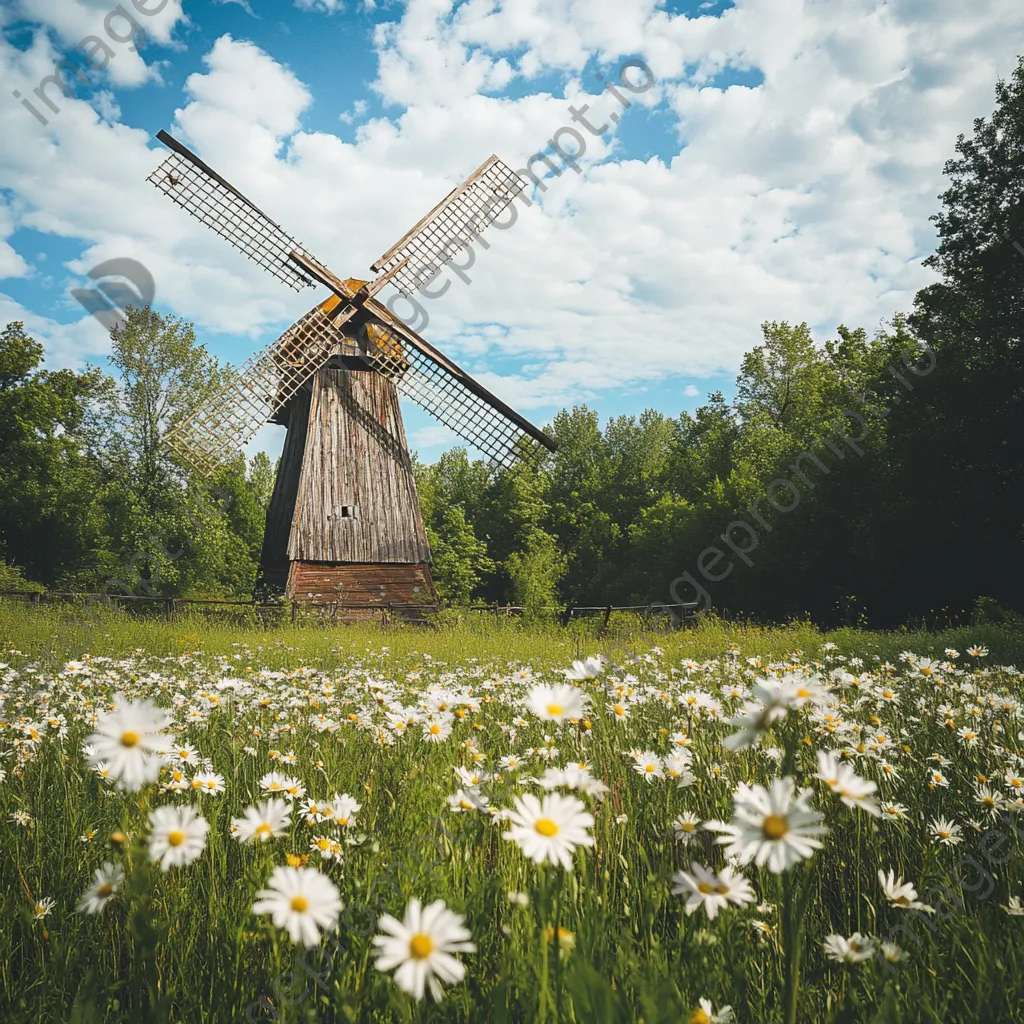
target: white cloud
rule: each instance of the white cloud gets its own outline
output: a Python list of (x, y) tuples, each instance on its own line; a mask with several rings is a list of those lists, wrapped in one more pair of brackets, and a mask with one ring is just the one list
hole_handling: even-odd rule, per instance
[[(785, 0), (740, 0), (720, 17), (671, 16), (652, 0), (467, 0), (410, 0), (397, 20), (377, 33), (380, 62), (375, 89), (397, 112), (359, 125), (353, 142), (301, 128), (312, 98), (301, 76), (252, 44), (224, 36), (207, 53), (205, 71), (189, 77), (173, 131), (342, 276), (357, 275), (492, 151), (518, 168), (570, 120), (568, 105), (589, 103), (592, 123), (599, 124), (618, 104), (578, 73), (592, 55), (609, 65), (637, 52), (653, 67), (678, 142), (667, 159), (628, 160), (612, 138), (588, 136), (583, 176), (565, 171), (509, 231), (488, 231), (465, 284), (456, 278), (444, 297), (423, 303), (432, 321), (425, 333), (504, 399), (528, 412), (670, 377), (696, 378), (735, 370), (765, 320), (809, 321), (820, 336), (840, 322), (869, 328), (909, 303), (931, 276), (920, 264), (935, 242), (928, 218), (938, 207), (942, 164), (974, 118), (990, 113), (997, 69), (1009, 74), (1024, 36), (1024, 7), (1013, 0), (978, 0), (968, 9), (949, 0), (847, 0), (832, 4)], [(79, 274), (102, 259), (128, 255), (148, 265), (157, 281), (158, 302), (207, 329), (256, 336), (303, 313), (313, 294), (293, 295), (153, 190), (144, 179), (163, 157), (146, 134), (99, 118), (88, 104), (70, 99), (47, 130), (14, 103), (0, 107), (0, 184), (16, 196), (15, 222), (83, 241), (87, 252), (69, 268)], [(14, 84), (37, 82), (54, 56), (44, 38), (23, 55), (0, 41), (0, 66)], [(566, 75), (565, 96), (538, 91), (513, 99), (489, 94), (534, 73), (554, 69)], [(757, 68), (765, 80), (755, 88), (714, 86), (716, 74)], [(85, 330), (55, 332), (54, 348), (98, 344)]]

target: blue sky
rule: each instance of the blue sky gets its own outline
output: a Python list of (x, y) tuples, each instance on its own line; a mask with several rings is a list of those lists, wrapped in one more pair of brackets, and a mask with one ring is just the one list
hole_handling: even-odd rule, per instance
[[(152, 269), (157, 308), (195, 322), (198, 335), (219, 358), (238, 363), (274, 338), (322, 294), (292, 295), (171, 204), (143, 180), (164, 155), (153, 136), (166, 126), (343, 276), (369, 276), (368, 264), (493, 151), (517, 168), (569, 121), (568, 104), (618, 110), (595, 75), (613, 79), (624, 61), (640, 57), (654, 70), (657, 84), (622, 115), (613, 133), (589, 141), (582, 172), (551, 177), (540, 203), (477, 259), (470, 286), (456, 280), (443, 298), (430, 302), (428, 337), (540, 425), (560, 407), (585, 401), (605, 417), (656, 408), (674, 416), (719, 388), (730, 396), (742, 353), (757, 343), (764, 320), (808, 321), (821, 342), (841, 323), (874, 329), (932, 278), (920, 264), (935, 243), (930, 223), (956, 137), (990, 109), (996, 75), (1009, 75), (1024, 44), (1024, 6), (1012, 0), (979, 0), (969, 8), (946, 0), (743, 0), (709, 3), (639, 0), (421, 0), (375, 3), (329, 0), (169, 0), (153, 16), (135, 15), (149, 37), (137, 54), (106, 36), (114, 55), (43, 127), (11, 93), (27, 95), (88, 34), (103, 36), (112, 0), (9, 0), (0, 11), (0, 61), (6, 85), (0, 106), (0, 320), (22, 319), (45, 345), (50, 366), (104, 362), (106, 334), (68, 294), (101, 260), (129, 256)], [(434, 459), (452, 439), (411, 406), (405, 414), (412, 446)], [(281, 439), (268, 429), (257, 441), (273, 450)]]

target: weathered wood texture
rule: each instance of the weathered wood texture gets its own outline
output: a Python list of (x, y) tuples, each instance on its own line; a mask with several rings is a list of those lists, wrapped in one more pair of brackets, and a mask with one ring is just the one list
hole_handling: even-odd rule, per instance
[(273, 590), (285, 589), (289, 566), (288, 547), (305, 450), (311, 397), (311, 385), (300, 390), (278, 420), (288, 428), (271, 499), (268, 509), (261, 558), (262, 582)]
[(286, 592), (288, 597), (300, 601), (333, 602), (356, 605), (402, 605), (421, 606), (426, 610), (438, 607), (428, 566), (424, 564), (406, 565), (396, 563), (384, 564), (328, 564), (303, 561), (296, 561), (291, 564)]
[(341, 563), (429, 563), (430, 552), (420, 512), (395, 383), (376, 372), (326, 368), (314, 375), (303, 459), (287, 550), (290, 561)]

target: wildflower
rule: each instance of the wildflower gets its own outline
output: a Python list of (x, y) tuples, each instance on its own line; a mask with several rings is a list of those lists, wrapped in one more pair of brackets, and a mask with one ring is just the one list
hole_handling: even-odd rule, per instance
[(689, 1024), (731, 1024), (735, 1019), (731, 1005), (722, 1006), (716, 1013), (710, 1000), (700, 997), (698, 1007), (691, 1012), (688, 1018)]
[(643, 775), (646, 781), (650, 783), (656, 779), (665, 777), (660, 757), (652, 751), (644, 751), (634, 755), (634, 770)]
[(28, 813), (21, 809), (12, 812), (9, 819), (13, 823), (18, 824), (27, 828), (33, 824), (33, 819)]
[(732, 823), (708, 822), (705, 828), (725, 833), (716, 842), (727, 845), (726, 854), (737, 857), (741, 865), (754, 861), (759, 866), (767, 865), (772, 872), (781, 873), (812, 854), (823, 845), (817, 836), (827, 833), (827, 828), (821, 824), (822, 815), (810, 807), (811, 790), (807, 788), (796, 791), (794, 778), (788, 777), (773, 780), (770, 791), (759, 785), (751, 786), (741, 784), (734, 796), (734, 817)]
[(337, 859), (341, 859), (342, 853), (342, 846), (338, 841), (328, 837), (315, 837), (310, 843), (310, 850), (318, 853), (326, 860)]
[(836, 934), (830, 934), (823, 942), (823, 946), (828, 957), (833, 960), (850, 964), (861, 962), (871, 958), (875, 951), (871, 938), (855, 933), (848, 939)]
[(872, 781), (863, 779), (857, 776), (852, 766), (846, 763), (839, 764), (831, 752), (818, 750), (817, 754), (818, 770), (816, 777), (824, 781), (835, 794), (839, 795), (841, 802), (848, 807), (861, 809), (874, 816), (879, 816), (881, 812), (876, 801), (872, 797), (877, 790), (877, 784)]
[[(557, 930), (557, 938), (560, 955), (564, 957), (575, 947), (575, 936), (571, 931), (563, 927), (559, 926)], [(546, 928), (544, 933), (546, 941), (550, 942), (555, 939), (555, 929), (550, 926)]]
[(451, 720), (448, 716), (423, 724), (423, 737), (425, 741), (437, 743), (442, 742), (450, 736), (452, 729)]
[(477, 791), (471, 787), (467, 789), (460, 789), (447, 798), (450, 809), (458, 813), (469, 811), (481, 811), (486, 809), (489, 799), (486, 795)]
[(100, 913), (113, 898), (123, 881), (124, 873), (121, 866), (113, 862), (108, 861), (95, 871), (93, 882), (80, 899), (78, 906), (79, 912), (93, 914)]
[(891, 942), (883, 941), (881, 944), (881, 952), (886, 961), (890, 963), (896, 963), (901, 962), (904, 958), (904, 952), (899, 946)]
[(33, 902), (33, 918), (36, 920), (41, 920), (50, 914), (55, 903), (54, 897), (45, 897), (39, 900)]
[(684, 844), (688, 844), (695, 835), (700, 824), (700, 820), (698, 816), (692, 812), (684, 812), (675, 819), (672, 826), (675, 839)]
[(582, 717), (584, 711), (580, 691), (568, 683), (555, 686), (541, 684), (533, 687), (526, 699), (526, 705), (539, 719), (548, 721), (561, 722), (567, 719), (577, 719)]
[(530, 902), (529, 896), (525, 893), (517, 891), (508, 891), (508, 899), (509, 903), (522, 908), (529, 906)]
[(941, 845), (956, 845), (962, 842), (961, 829), (959, 825), (945, 818), (933, 819), (930, 825), (934, 837)]
[(974, 799), (978, 803), (994, 817), (998, 815), (1006, 807), (1006, 800), (1001, 793), (992, 790), (989, 786), (983, 785), (977, 787)]
[(786, 694), (779, 685), (757, 685), (754, 689), (754, 699), (746, 703), (739, 714), (726, 720), (726, 724), (738, 726), (739, 731), (728, 736), (724, 742), (727, 749), (734, 752), (753, 745), (769, 727), (786, 716), (790, 707)]
[(1012, 916), (1024, 916), (1024, 907), (1022, 907), (1020, 897), (1014, 896), (1009, 897), (1008, 905), (1001, 905), (1002, 909), (1008, 914)]
[(594, 839), (586, 830), (594, 825), (593, 816), (585, 810), (584, 804), (576, 797), (552, 793), (544, 796), (542, 801), (530, 794), (517, 798), (514, 809), (507, 815), (513, 826), (502, 837), (515, 841), (526, 856), (539, 865), (547, 861), (561, 864), (564, 869), (572, 870), (572, 854), (577, 846), (593, 846)]
[(189, 864), (199, 856), (205, 847), (208, 823), (190, 807), (164, 806), (151, 812), (149, 818), (152, 831), (149, 846), (150, 860), (159, 863), (163, 871)]
[(465, 966), (451, 954), (477, 952), (469, 931), (465, 926), (464, 917), (448, 909), (443, 900), (438, 900), (421, 909), (419, 899), (411, 899), (402, 921), (386, 914), (380, 921), (381, 932), (372, 941), (377, 950), (376, 967), (381, 972), (395, 970), (394, 980), (397, 986), (417, 999), (422, 999), (428, 986), (434, 1000), (439, 1002), (443, 997), (442, 982), (451, 984), (460, 982), (465, 975)]
[(569, 681), (582, 681), (597, 678), (605, 669), (608, 663), (602, 655), (588, 657), (581, 661), (574, 661), (570, 669), (562, 670)]
[(285, 800), (273, 798), (245, 810), (243, 817), (232, 819), (231, 831), (237, 840), (243, 843), (264, 842), (281, 836), (290, 824), (291, 808)]
[(276, 867), (271, 875), (267, 889), (260, 890), (252, 909), (254, 914), (269, 914), (275, 926), (286, 929), (293, 942), (306, 946), (313, 946), (319, 942), (321, 931), (335, 931), (342, 905), (337, 888), (329, 879), (314, 868)]
[(721, 873), (717, 874), (693, 861), (690, 866), (690, 872), (680, 871), (673, 876), (673, 894), (682, 895), (686, 898), (685, 910), (688, 915), (703, 906), (710, 921), (714, 919), (719, 909), (725, 908), (730, 902), (740, 905), (754, 901), (750, 884), (743, 876), (737, 875), (730, 866), (724, 867)]
[(113, 699), (116, 710), (99, 714), (96, 725), (97, 731), (89, 736), (85, 742), (93, 749), (89, 759), (92, 764), (107, 761), (112, 777), (118, 779), (120, 787), (133, 792), (158, 779), (161, 761), (158, 752), (166, 738), (163, 731), (169, 723), (167, 716), (148, 699), (129, 704), (121, 694), (116, 694)]
[(891, 905), (906, 909), (922, 911), (928, 913), (934, 913), (935, 909), (917, 900), (917, 891), (911, 883), (905, 882), (901, 875), (897, 880), (891, 868), (887, 874), (880, 868), (877, 873), (879, 881)]
[(334, 820), (340, 827), (354, 827), (356, 816), (362, 805), (348, 794), (344, 793), (333, 798), (331, 805)]
[(968, 654), (974, 657), (984, 657), (988, 655), (989, 651), (987, 647), (981, 646), (980, 645), (968, 648)]
[(215, 772), (200, 772), (193, 776), (191, 783), (192, 789), (205, 794), (212, 795), (219, 795), (225, 791), (225, 780), (223, 776)]

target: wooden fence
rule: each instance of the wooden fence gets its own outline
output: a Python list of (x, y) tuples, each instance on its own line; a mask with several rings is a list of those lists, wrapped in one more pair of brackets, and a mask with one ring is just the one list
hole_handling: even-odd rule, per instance
[[(385, 626), (396, 620), (422, 620), (422, 610), (418, 606), (385, 604), (345, 604), (334, 601), (260, 601), (231, 599), (208, 599), (52, 591), (0, 590), (0, 598), (22, 599), (32, 606), (55, 603), (78, 603), (134, 607), (173, 617), (179, 611), (191, 608), (202, 610), (222, 608), (251, 609), (261, 621), (275, 617), (282, 618), (290, 612), (290, 620), (295, 622), (301, 613), (314, 612), (320, 618), (342, 618), (348, 613), (364, 613), (369, 620), (378, 619)], [(629, 612), (638, 615), (645, 625), (656, 619), (668, 618), (674, 627), (681, 627), (694, 618), (699, 602), (669, 604), (655, 603), (645, 605), (618, 606), (610, 605), (574, 605), (539, 609), (558, 618), (563, 626), (579, 618), (603, 616), (602, 630), (608, 628), (612, 613)], [(497, 618), (521, 617), (528, 610), (522, 606), (491, 604), (475, 604), (463, 609), (470, 612), (490, 614)]]

